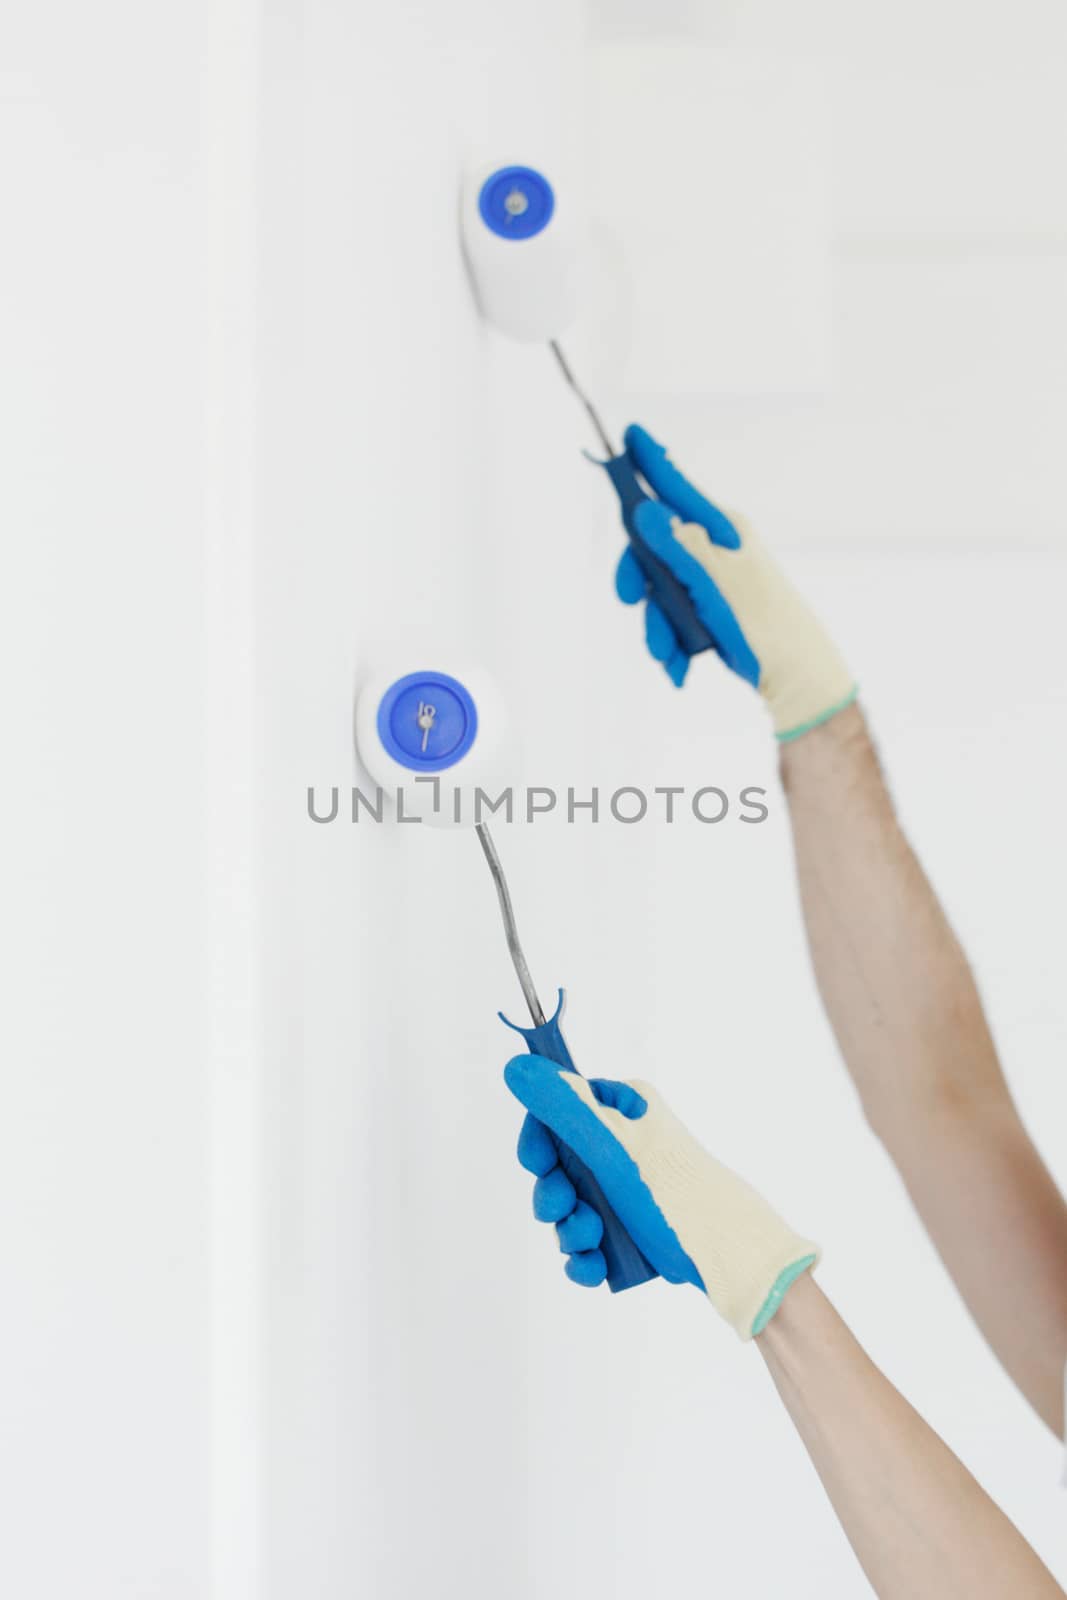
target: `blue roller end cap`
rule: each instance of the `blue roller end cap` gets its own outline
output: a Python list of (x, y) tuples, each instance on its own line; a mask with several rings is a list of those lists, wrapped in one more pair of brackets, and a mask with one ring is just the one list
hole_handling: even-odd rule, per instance
[(429, 772), (441, 771), (457, 763), (473, 745), (477, 732), (477, 711), (471, 695), (459, 681), (444, 673), (425, 671), (410, 674), (396, 681), (384, 695), (378, 709), (377, 726), (379, 737), (385, 749), (398, 763), (411, 770)]
[(547, 179), (534, 169), (522, 166), (503, 167), (489, 176), (480, 191), (478, 204), (481, 217), (490, 231), (502, 238), (519, 241), (535, 236), (547, 226), (555, 210), (555, 196)]

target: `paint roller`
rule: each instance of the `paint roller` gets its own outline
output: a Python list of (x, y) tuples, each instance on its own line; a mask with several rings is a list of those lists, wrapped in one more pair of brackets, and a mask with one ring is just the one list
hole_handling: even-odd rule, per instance
[[(364, 766), (377, 784), (394, 794), (406, 820), (474, 828), (494, 882), (511, 958), (533, 1025), (523, 1028), (500, 1013), (502, 1021), (521, 1035), (531, 1053), (543, 1055), (569, 1071), (577, 1072), (560, 1028), (566, 993), (560, 988), (554, 1013), (546, 1017), (520, 942), (510, 893), (497, 849), (481, 813), (485, 795), (498, 793), (505, 779), (511, 741), (501, 698), (488, 674), (469, 666), (404, 671), (400, 663), (375, 673), (360, 692), (356, 714), (357, 747)], [(605, 1228), (600, 1246), (605, 1258), (608, 1286), (616, 1293), (657, 1276), (615, 1214), (594, 1175), (569, 1148), (558, 1143), (560, 1163), (580, 1198), (600, 1214)]]
[(604, 469), (618, 497), (625, 532), (644, 575), (649, 596), (669, 620), (682, 647), (690, 657), (716, 646), (697, 614), (687, 590), (645, 543), (634, 519), (641, 502), (650, 499), (627, 453), (617, 453), (595, 406), (579, 384), (559, 340), (578, 314), (580, 237), (575, 210), (561, 181), (551, 181), (542, 168), (522, 163), (472, 167), (465, 177), (461, 202), (461, 227), (464, 252), (478, 305), (488, 324), (519, 342), (546, 342), (560, 371), (585, 410), (606, 459), (589, 458)]

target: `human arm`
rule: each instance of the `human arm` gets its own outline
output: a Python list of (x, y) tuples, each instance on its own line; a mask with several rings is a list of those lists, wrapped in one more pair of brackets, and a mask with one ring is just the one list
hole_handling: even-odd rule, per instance
[(811, 1278), (817, 1247), (790, 1228), (755, 1190), (706, 1152), (646, 1082), (584, 1080), (538, 1056), (519, 1056), (505, 1068), (506, 1082), (528, 1111), (519, 1143), (519, 1161), (535, 1174), (534, 1215), (555, 1225), (569, 1264), (597, 1247), (596, 1218), (581, 1204), (555, 1158), (558, 1141), (578, 1152), (646, 1256), (669, 1282), (699, 1289), (738, 1334), (756, 1343), (876, 1593), (884, 1600), (1020, 1600), (1042, 1600), (1062, 1593), (1018, 1533), (951, 1453), (869, 1360)]
[(1063, 1431), (1063, 1370), (1067, 1355), (1067, 1208), (1022, 1123), (1005, 1081), (966, 958), (896, 817), (862, 713), (855, 705), (799, 739), (781, 746), (781, 774), (789, 806), (802, 905), (819, 989), (869, 1123), (893, 1159), (928, 1232), (990, 1345), (1029, 1402), (1055, 1433)]
[[(685, 583), (725, 662), (758, 689), (780, 743), (781, 772), (792, 824), (799, 886), (818, 986), (868, 1121), (889, 1152), (946, 1266), (995, 1353), (1033, 1407), (1058, 1436), (1063, 1428), (1063, 1379), (1067, 1348), (1067, 1208), (1022, 1123), (1006, 1084), (965, 957), (895, 815), (854, 690), (853, 680), (833, 642), (766, 549), (742, 521), (726, 519), (692, 490), (681, 500), (664, 451), (640, 428), (630, 428), (626, 448), (669, 512), (649, 530), (660, 556)], [(677, 652), (650, 604), (645, 629), (650, 648), (669, 667)], [(641, 600), (639, 572), (628, 552), (620, 564), (616, 588), (630, 604)]]
[(799, 1280), (755, 1342), (821, 1480), (837, 1516), (876, 1594), (883, 1600), (1042, 1600), (1064, 1593), (1031, 1548), (956, 1457), (869, 1358), (810, 1275)]

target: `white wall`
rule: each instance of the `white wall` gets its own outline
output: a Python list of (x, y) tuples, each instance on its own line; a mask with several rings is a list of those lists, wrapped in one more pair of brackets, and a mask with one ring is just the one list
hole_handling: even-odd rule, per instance
[[(562, 1), (548, 6), (354, 7), (313, 2), (272, 16), (264, 37), (261, 422), (256, 607), (260, 644), (267, 1146), (264, 1593), (347, 1596), (360, 1581), (376, 1596), (524, 1592), (529, 1555), (526, 1343), (538, 1303), (524, 1292), (525, 1218), (491, 1197), (514, 1191), (514, 1114), (499, 1081), (505, 1037), (494, 1010), (512, 997), (491, 886), (474, 838), (418, 829), (316, 828), (305, 816), (305, 786), (353, 782), (352, 691), (385, 650), (418, 658), (449, 642), (501, 668), (504, 680), (529, 680), (529, 661), (509, 650), (513, 620), (494, 598), (509, 592), (520, 545), (534, 547), (553, 505), (583, 478), (567, 445), (567, 408), (555, 408), (557, 445), (543, 434), (540, 394), (559, 400), (540, 352), (530, 387), (495, 374), (498, 357), (475, 313), (455, 230), (463, 154), (496, 126), (523, 146), (542, 96), (558, 100), (557, 136), (566, 144), (579, 67), (578, 16)], [(519, 493), (510, 487), (500, 453), (519, 446)]]
[(207, 1592), (209, 1428), (209, 1089), (204, 969), (203, 718), (200, 671), (204, 579), (200, 272), (204, 221), (198, 196), (199, 80), (204, 15), (198, 6), (149, 7), (107, 0), (102, 5), (6, 8), (0, 25), (2, 250), (0, 306), (3, 566), (0, 599), (4, 695), (2, 1110), (0, 1117), (0, 1586), (7, 1594), (181, 1600)]
[[(12, 982), (4, 1017), (3, 1498), (0, 1581), (25, 1600), (130, 1596), (579, 1596), (696, 1590), (853, 1596), (863, 1582), (760, 1367), (690, 1294), (660, 1286), (615, 1300), (570, 1287), (511, 1155), (518, 1116), (498, 1077), (510, 1046), (494, 1011), (520, 1011), (483, 862), (470, 836), (306, 821), (305, 786), (352, 782), (352, 693), (380, 654), (463, 646), (500, 676), (524, 742), (521, 777), (540, 784), (773, 783), (773, 755), (746, 691), (710, 669), (675, 696), (638, 648), (639, 623), (609, 593), (618, 534), (606, 489), (582, 460), (583, 422), (543, 354), (499, 345), (476, 322), (454, 238), (455, 189), (462, 153), (495, 128), (519, 142), (546, 123), (592, 181), (602, 293), (574, 347), (616, 428), (633, 414), (660, 430), (713, 494), (749, 509), (833, 622), (860, 673), (907, 820), (972, 951), (1023, 1112), (1065, 1183), (1057, 739), (1067, 687), (1058, 640), (1066, 492), (1056, 466), (1065, 397), (1060, 7), (978, 5), (593, 4), (540, 3), (367, 6), (330, 0), (142, 12), (111, 0), (88, 22), (62, 3), (26, 14), (4, 52), (19, 159), (6, 172), (5, 345), (20, 381), (3, 386), (12, 582), (4, 634), (14, 705), (6, 876)], [(858, 1112), (812, 992), (795, 905), (782, 802), (762, 829), (543, 824), (498, 830), (538, 984), (570, 987), (569, 1039), (584, 1068), (653, 1076), (707, 1139), (825, 1242), (824, 1282), (873, 1352), (1066, 1578), (1057, 1454), (977, 1339)], [(714, 49), (719, 83), (778, 75), (823, 86), (795, 139), (826, 220), (782, 240), (828, 297), (786, 306), (805, 366), (761, 348), (761, 390), (710, 378), (681, 398), (625, 377), (637, 323), (611, 262), (646, 262), (611, 172), (612, 52), (640, 37)], [(666, 279), (660, 317), (667, 358), (711, 312)], [(730, 249), (729, 229), (695, 210), (676, 221), (677, 249)], [(640, 116), (652, 149), (679, 112), (652, 72)], [(716, 140), (708, 172), (745, 163)]]

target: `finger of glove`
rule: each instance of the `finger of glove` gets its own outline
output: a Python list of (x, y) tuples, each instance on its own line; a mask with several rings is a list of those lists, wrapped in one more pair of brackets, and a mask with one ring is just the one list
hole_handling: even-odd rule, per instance
[[(721, 602), (725, 604), (706, 566), (690, 548), (675, 537), (675, 522), (666, 506), (654, 501), (643, 501), (634, 512), (635, 529), (650, 553), (657, 558), (688, 591), (698, 609), (709, 590)], [(692, 524), (687, 524), (690, 531), (696, 531)], [(713, 547), (709, 545), (709, 557)]]
[(603, 1283), (607, 1275), (606, 1259), (600, 1249), (591, 1249), (570, 1255), (565, 1265), (565, 1272), (570, 1280), (584, 1287), (596, 1288)]
[(664, 663), (665, 669), (673, 684), (679, 688), (683, 687), (686, 678), (691, 658), (680, 645), (671, 657)]
[(636, 604), (644, 598), (647, 592), (647, 580), (631, 547), (627, 545), (617, 566), (615, 577), (615, 586), (618, 597), (624, 604), (631, 605)]
[(574, 1186), (561, 1166), (557, 1165), (547, 1174), (536, 1180), (533, 1191), (533, 1208), (535, 1217), (539, 1222), (558, 1223), (570, 1215), (577, 1203), (577, 1196)]
[(684, 521), (700, 523), (713, 543), (735, 549), (741, 546), (740, 536), (730, 519), (692, 485), (671, 461), (667, 449), (643, 428), (635, 424), (628, 427), (624, 435), (624, 446), (628, 456), (660, 500)]
[(580, 1198), (573, 1211), (556, 1226), (561, 1250), (568, 1254), (595, 1250), (600, 1244), (604, 1230), (602, 1218), (594, 1208)]
[[(669, 677), (676, 687), (681, 687), (687, 674), (690, 658), (678, 641), (672, 626), (659, 606), (650, 603), (646, 617), (646, 638), (650, 652), (655, 659), (662, 661)], [(627, 546), (620, 560), (616, 573), (616, 592), (625, 604), (636, 604), (647, 595), (648, 585), (647, 578), (631, 546)]]
[(645, 621), (646, 644), (651, 655), (658, 661), (665, 663), (672, 659), (678, 651), (679, 643), (673, 628), (666, 615), (654, 601), (649, 600), (646, 608)]
[(536, 1177), (546, 1176), (558, 1163), (559, 1159), (557, 1146), (550, 1132), (544, 1124), (528, 1113), (523, 1122), (519, 1135), (516, 1152), (520, 1165)]
[(687, 589), (694, 590), (711, 582), (708, 569), (695, 554), (675, 537), (675, 519), (668, 507), (657, 501), (645, 500), (637, 506), (633, 515), (634, 527), (641, 540), (651, 554), (658, 558)]
[(537, 1055), (515, 1056), (505, 1067), (505, 1081), (513, 1094), (597, 1175), (597, 1163), (605, 1157), (605, 1133), (625, 1147), (632, 1124), (613, 1107), (600, 1105), (586, 1080), (575, 1073), (560, 1069), (555, 1063)]
[(648, 1110), (648, 1100), (634, 1085), (625, 1081), (598, 1078), (588, 1080), (589, 1087), (598, 1105), (610, 1107), (619, 1112), (630, 1121), (639, 1120), (645, 1116)]

